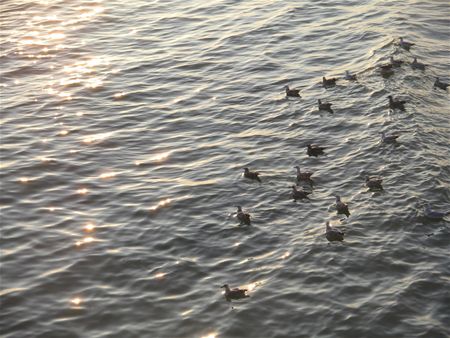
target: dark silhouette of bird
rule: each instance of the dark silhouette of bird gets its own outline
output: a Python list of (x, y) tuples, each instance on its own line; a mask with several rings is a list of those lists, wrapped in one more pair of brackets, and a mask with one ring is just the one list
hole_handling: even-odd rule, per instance
[(323, 82), (322, 80), (323, 87), (325, 87), (326, 88), (335, 86), (336, 84), (337, 79), (336, 78), (332, 78), (326, 79), (326, 77), (323, 77)]
[(424, 70), (425, 70), (426, 66), (426, 65), (417, 61), (417, 57), (414, 57), (413, 62), (412, 60), (411, 66), (413, 69)]
[(336, 202), (335, 207), (336, 205), (337, 214), (345, 214), (348, 218), (350, 215), (350, 213), (348, 208), (348, 204), (345, 203), (341, 201), (341, 199), (339, 195), (336, 195), (335, 198), (336, 198)]
[(436, 79), (433, 86), (436, 88), (436, 87), (442, 89), (442, 90), (446, 90), (449, 85), (450, 84), (440, 81), (439, 77), (436, 77)]
[(308, 144), (307, 147), (307, 153), (309, 156), (313, 156), (316, 157), (320, 155), (324, 155), (324, 149), (326, 149), (325, 147), (321, 147), (317, 145), (312, 144)]
[(390, 59), (390, 64), (394, 67), (401, 67), (401, 65), (405, 62), (400, 60), (395, 60), (393, 56), (391, 56)]
[(384, 132), (380, 132), (381, 136), (381, 142), (384, 143), (396, 143), (397, 141), (396, 142), (397, 138), (401, 135), (395, 134), (390, 134), (388, 135)]
[(415, 45), (415, 43), (408, 42), (402, 39), (404, 38), (400, 37), (399, 40), (399, 46), (404, 49), (408, 51), (409, 51), (411, 47)]
[(299, 93), (301, 91), (297, 89), (290, 89), (288, 85), (287, 85), (285, 86), (284, 87), (286, 94), (286, 96), (291, 97), (301, 97)]
[(337, 228), (331, 227), (329, 222), (326, 222), (326, 231), (325, 235), (327, 239), (329, 242), (336, 241), (343, 241), (344, 239), (344, 233), (340, 230)]
[(357, 80), (357, 76), (354, 74), (350, 74), (350, 73), (347, 69), (345, 72), (344, 79), (350, 81), (355, 81)]
[(393, 110), (398, 109), (404, 111), (405, 111), (405, 106), (406, 101), (402, 100), (395, 99), (391, 96), (393, 95), (389, 95), (388, 97), (389, 101), (389, 108)]
[(301, 199), (308, 199), (308, 195), (311, 194), (310, 192), (302, 190), (301, 188), (299, 191), (295, 185), (292, 186), (292, 191), (291, 195), (294, 200), (295, 201)]
[(311, 177), (313, 174), (313, 172), (301, 172), (300, 168), (299, 166), (295, 166), (297, 175), (296, 177), (297, 181), (311, 181)]
[(383, 179), (377, 176), (366, 176), (366, 186), (371, 190), (383, 190), (382, 183)]
[(244, 177), (254, 180), (258, 180), (256, 181), (261, 182), (261, 179), (259, 177), (260, 174), (257, 172), (253, 172), (248, 169), (250, 168), (244, 168)]
[(242, 211), (242, 207), (241, 206), (237, 206), (237, 211), (236, 216), (240, 223), (240, 225), (244, 224), (246, 225), (250, 225), (251, 223), (250, 216), (251, 215)]
[(242, 289), (236, 288), (230, 289), (229, 285), (227, 283), (220, 287), (225, 289), (224, 297), (225, 296), (226, 301), (230, 302), (233, 300), (237, 300), (245, 298), (250, 297), (247, 293), (248, 290), (246, 289)]
[(318, 99), (318, 106), (319, 110), (326, 111), (331, 112), (329, 113), (334, 113), (333, 109), (331, 108), (332, 104), (330, 103), (322, 103), (321, 99)]
[(382, 65), (379, 67), (380, 71), (380, 75), (384, 78), (387, 78), (393, 75), (394, 73), (393, 68), (392, 70), (393, 66), (392, 64), (385, 64), (387, 65)]

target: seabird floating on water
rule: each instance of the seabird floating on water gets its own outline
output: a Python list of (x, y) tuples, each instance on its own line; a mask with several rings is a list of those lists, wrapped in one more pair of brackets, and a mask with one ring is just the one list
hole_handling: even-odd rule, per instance
[(380, 68), (380, 75), (385, 78), (389, 77), (394, 74), (394, 72), (392, 68), (394, 66), (391, 64), (387, 64), (385, 65), (381, 65)]
[(355, 81), (357, 78), (355, 74), (349, 74), (351, 73), (347, 70), (346, 69), (344, 79), (350, 81)]
[(286, 94), (286, 96), (291, 97), (301, 97), (299, 93), (301, 91), (297, 89), (290, 89), (288, 85), (287, 85), (285, 86), (284, 87)]
[(440, 81), (439, 77), (436, 77), (436, 79), (434, 83), (434, 87), (437, 87), (443, 90), (446, 90), (449, 85), (450, 84)]
[(404, 111), (405, 111), (405, 106), (406, 101), (395, 99), (390, 95), (388, 96), (389, 102), (389, 108), (393, 110), (398, 109)]
[(380, 132), (381, 136), (381, 139), (382, 143), (396, 143), (396, 139), (401, 135), (395, 134), (386, 135), (386, 133), (384, 132)]
[(337, 214), (345, 214), (348, 218), (350, 215), (350, 213), (348, 208), (348, 204), (342, 202), (339, 195), (336, 195), (335, 198), (336, 198), (336, 202), (335, 207), (336, 205)]
[(404, 38), (400, 37), (399, 40), (399, 46), (404, 49), (408, 51), (409, 51), (411, 47), (415, 45), (414, 43), (408, 42), (402, 39)]
[(251, 223), (250, 216), (251, 215), (242, 211), (242, 207), (241, 206), (237, 206), (237, 211), (236, 216), (240, 223), (240, 225), (244, 224), (246, 225), (250, 225)]
[(337, 79), (335, 78), (326, 79), (326, 77), (323, 77), (323, 82), (322, 82), (324, 87), (326, 88), (335, 86), (336, 84)]
[(425, 207), (424, 214), (426, 217), (431, 219), (438, 220), (442, 219), (448, 215), (450, 214), (450, 212), (443, 212), (432, 210), (429, 204), (428, 203)]
[(395, 60), (393, 56), (391, 56), (390, 59), (390, 64), (394, 67), (401, 67), (401, 65), (405, 62), (400, 60)]
[(322, 103), (321, 99), (318, 99), (318, 106), (319, 110), (326, 111), (331, 112), (329, 113), (334, 113), (333, 109), (331, 108), (332, 104), (330, 103)]
[(326, 222), (326, 231), (325, 235), (328, 241), (332, 242), (333, 241), (343, 241), (344, 237), (344, 233), (340, 230), (337, 228), (331, 227), (329, 222)]
[(301, 188), (299, 191), (295, 185), (292, 186), (292, 191), (291, 195), (294, 200), (295, 201), (301, 199), (308, 199), (308, 195), (312, 193), (302, 190)]
[(248, 169), (250, 168), (244, 168), (244, 177), (254, 180), (258, 180), (256, 181), (261, 182), (261, 179), (259, 177), (259, 173), (257, 172), (253, 172)]
[(295, 166), (294, 168), (296, 168), (297, 175), (296, 177), (297, 181), (311, 181), (311, 177), (313, 174), (313, 172), (301, 172), (299, 166)]
[(225, 294), (224, 292), (225, 299), (229, 302), (231, 302), (231, 300), (237, 300), (245, 298), (250, 297), (247, 293), (248, 290), (246, 289), (242, 289), (236, 288), (230, 289), (229, 285), (227, 284), (224, 285), (220, 287), (223, 288), (225, 288)]
[(413, 62), (412, 60), (411, 66), (413, 69), (424, 70), (425, 70), (426, 65), (417, 61), (417, 57), (414, 57)]
[(366, 176), (366, 186), (371, 190), (383, 190), (382, 183), (383, 179), (377, 176)]
[(307, 147), (307, 153), (309, 156), (313, 156), (318, 157), (316, 156), (323, 155), (324, 153), (324, 149), (326, 149), (325, 147), (321, 147), (317, 145), (312, 144), (308, 144)]

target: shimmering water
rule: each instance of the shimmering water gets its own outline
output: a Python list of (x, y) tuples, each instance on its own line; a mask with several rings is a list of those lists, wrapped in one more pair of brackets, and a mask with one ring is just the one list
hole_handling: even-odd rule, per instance
[[(423, 205), (428, 201), (436, 210), (450, 209), (449, 119), (449, 92), (432, 89), (435, 75), (450, 82), (450, 5), (447, 0), (421, 1), (313, 1), (147, 1), (3, 0), (1, 4), (1, 64), (1, 337), (162, 337), (254, 337), (448, 337), (450, 320), (449, 218), (435, 222), (423, 217)], [(314, 171), (315, 185), (309, 201), (293, 202), (288, 196), (295, 177), (294, 165)], [(406, 64), (387, 79), (380, 77), (378, 67), (392, 56), (410, 63), (414, 55), (429, 66), (423, 73)], [(229, 306), (219, 286), (248, 287), (251, 297)], [(321, 76), (341, 76), (346, 69), (358, 74), (358, 82), (339, 81), (335, 88), (323, 89)], [(328, 244), (324, 234), (326, 220), (345, 231), (345, 242)], [(368, 192), (363, 180), (367, 174), (383, 176), (384, 192)], [(389, 112), (386, 98), (389, 94), (408, 100), (406, 112)], [(253, 216), (253, 226), (239, 227), (234, 215), (236, 205), (240, 205)], [(334, 193), (350, 204), (351, 217), (344, 219), (333, 210)], [(326, 145), (326, 156), (309, 159), (304, 148), (307, 143)], [(398, 145), (380, 145), (379, 131), (401, 132)], [(262, 184), (248, 181), (241, 176), (244, 166), (261, 172)], [(302, 88), (302, 99), (285, 99), (283, 85)], [(317, 111), (317, 98), (334, 103), (335, 115)], [(417, 44), (408, 52), (398, 48), (395, 43), (400, 35)]]

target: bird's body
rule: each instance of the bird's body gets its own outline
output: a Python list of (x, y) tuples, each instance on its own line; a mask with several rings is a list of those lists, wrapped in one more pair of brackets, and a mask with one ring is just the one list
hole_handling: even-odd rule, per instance
[(399, 40), (399, 46), (404, 49), (408, 51), (409, 51), (411, 47), (415, 45), (414, 43), (408, 42), (402, 39), (404, 38), (400, 37)]
[(395, 60), (393, 56), (391, 56), (390, 59), (390, 64), (394, 67), (401, 67), (401, 65), (405, 62), (400, 60)]
[(340, 230), (336, 228), (330, 226), (329, 222), (327, 222), (326, 225), (326, 233), (325, 233), (327, 240), (331, 242), (334, 241), (343, 241), (344, 239), (344, 233)]
[(440, 220), (450, 214), (450, 212), (444, 212), (436, 211), (431, 209), (430, 205), (427, 204), (425, 207), (424, 214), (427, 218), (435, 220)]
[(383, 190), (382, 183), (383, 179), (377, 176), (366, 176), (366, 186), (371, 190)]
[(250, 214), (246, 213), (242, 211), (242, 207), (241, 206), (237, 206), (237, 211), (236, 216), (240, 223), (240, 225), (244, 224), (245, 225), (250, 225), (251, 223)]
[(331, 112), (329, 113), (334, 113), (333, 109), (331, 108), (332, 104), (330, 103), (322, 103), (322, 102), (319, 98), (318, 100), (318, 106), (319, 110), (326, 111)]
[(290, 89), (288, 85), (287, 84), (284, 88), (286, 93), (286, 96), (289, 97), (301, 97), (299, 93), (301, 91), (297, 89)]
[(357, 79), (357, 78), (355, 74), (350, 74), (350, 73), (347, 69), (345, 72), (344, 79), (350, 81), (356, 81)]
[(301, 199), (308, 199), (308, 194), (309, 196), (310, 192), (305, 191), (301, 189), (299, 191), (295, 185), (292, 186), (292, 191), (291, 195), (294, 200), (295, 201)]
[(248, 290), (246, 289), (242, 289), (236, 288), (230, 289), (229, 285), (227, 284), (226, 284), (221, 287), (225, 289), (225, 294), (224, 292), (225, 299), (229, 302), (233, 300), (237, 300), (245, 298), (250, 297), (247, 293)]
[(413, 62), (412, 60), (411, 67), (414, 69), (421, 70), (425, 70), (426, 66), (425, 64), (418, 62), (416, 57), (414, 57)]
[(308, 144), (307, 147), (307, 152), (308, 156), (312, 156), (316, 157), (320, 155), (324, 155), (324, 149), (326, 149), (325, 147), (321, 147), (317, 145), (312, 144)]
[(385, 132), (381, 132), (381, 142), (384, 143), (394, 143), (398, 142), (396, 141), (399, 136), (398, 134), (394, 134), (386, 135), (386, 133)]
[(340, 196), (337, 195), (335, 196), (336, 200), (335, 207), (336, 205), (337, 214), (345, 214), (348, 218), (350, 215), (350, 211), (349, 213), (348, 205), (345, 203), (341, 201)]
[(385, 64), (387, 65), (382, 65), (378, 68), (380, 68), (380, 72), (381, 76), (385, 78), (389, 77), (394, 74), (393, 69), (392, 70), (393, 66), (392, 64)]
[(296, 177), (297, 181), (310, 181), (313, 174), (313, 172), (301, 172), (299, 166), (295, 166), (294, 168), (296, 168), (297, 175)]
[(389, 108), (393, 110), (398, 109), (404, 111), (405, 111), (405, 106), (406, 101), (395, 99), (390, 95), (388, 96), (389, 102)]
[(443, 83), (445, 82), (440, 81), (439, 77), (436, 77), (436, 79), (433, 86), (436, 88), (436, 87), (442, 89), (442, 90), (446, 90), (449, 85), (448, 83)]
[(261, 179), (259, 177), (259, 173), (257, 172), (253, 172), (248, 169), (249, 168), (244, 168), (244, 177), (249, 178), (247, 179), (258, 180), (256, 181), (261, 182)]
[(335, 78), (326, 79), (326, 77), (323, 77), (323, 79), (322, 83), (325, 88), (332, 87), (336, 85), (336, 83), (337, 79)]

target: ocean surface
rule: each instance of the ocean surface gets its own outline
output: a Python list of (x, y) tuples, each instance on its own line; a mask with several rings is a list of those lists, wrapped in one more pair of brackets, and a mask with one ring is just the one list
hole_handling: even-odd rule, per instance
[[(213, 0), (140, 1), (4, 0), (0, 2), (1, 131), (1, 246), (0, 337), (5, 338), (135, 338), (151, 338), (406, 337), (441, 338), (450, 337), (450, 217), (432, 221), (423, 214), (427, 202), (436, 210), (450, 211), (450, 92), (432, 88), (436, 76), (450, 83), (450, 3), (446, 0), (251, 1)], [(311, 199), (294, 202), (289, 195), (295, 180), (295, 165), (314, 172)], [(221, 285), (248, 289), (249, 298), (227, 303)], [(390, 56), (406, 62), (387, 79), (380, 76), (379, 66), (388, 63)], [(326, 221), (346, 232), (344, 241), (329, 243), (325, 237)], [(382, 176), (384, 191), (372, 192), (365, 185), (365, 175)], [(349, 206), (351, 217), (335, 214), (334, 197), (338, 193)], [(324, 157), (307, 157), (305, 146), (310, 142), (326, 147)], [(237, 204), (252, 216), (252, 226), (240, 226), (235, 214)], [(405, 112), (388, 109), (388, 94), (407, 101)], [(400, 134), (397, 145), (380, 143), (381, 131)], [(244, 166), (260, 172), (262, 184), (242, 177)], [(333, 103), (334, 114), (317, 110), (317, 99)], [(339, 78), (336, 87), (327, 89), (321, 85), (322, 76)], [(302, 98), (286, 98), (283, 87), (300, 88)], [(396, 45), (400, 36), (416, 44), (408, 52)], [(423, 72), (409, 66), (414, 56), (427, 65)], [(357, 75), (355, 83), (342, 79), (345, 69)]]

